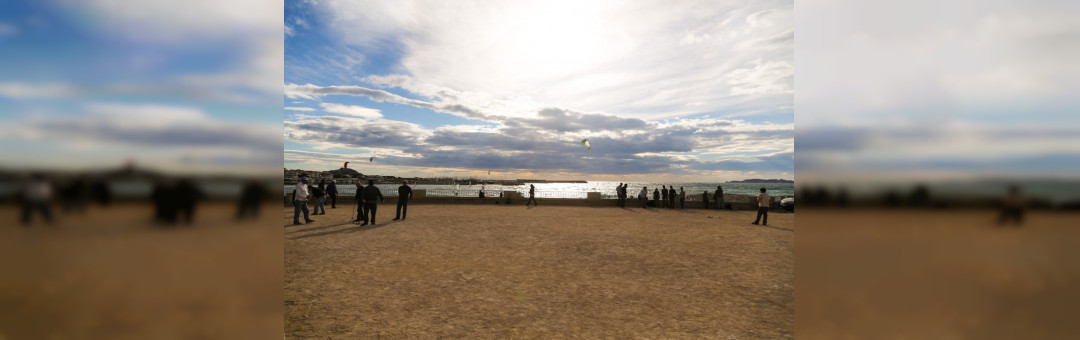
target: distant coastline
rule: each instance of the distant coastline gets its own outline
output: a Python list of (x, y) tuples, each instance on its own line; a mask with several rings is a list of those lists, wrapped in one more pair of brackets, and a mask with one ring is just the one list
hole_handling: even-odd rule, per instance
[(725, 183), (792, 183), (793, 185), (794, 181), (793, 180), (777, 179), (747, 179), (745, 180), (740, 180), (728, 181)]

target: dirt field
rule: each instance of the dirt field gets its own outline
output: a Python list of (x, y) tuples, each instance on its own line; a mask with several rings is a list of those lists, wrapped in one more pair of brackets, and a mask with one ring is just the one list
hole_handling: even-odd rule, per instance
[(798, 316), (795, 333), (802, 339), (1080, 339), (1080, 323), (1075, 310), (1080, 303), (1080, 230), (1080, 213), (1032, 212), (1021, 228), (1003, 228), (992, 224), (997, 216), (995, 211), (854, 210), (800, 210), (797, 256)]
[(351, 207), (329, 209), (328, 215), (312, 216), (316, 223), (291, 226), (292, 208), (285, 208), (285, 329), (289, 339), (420, 338), (654, 338), (778, 339), (794, 337), (794, 213), (770, 213), (770, 227), (750, 225), (755, 212), (572, 207), (474, 206), (413, 205), (407, 220), (393, 221), (393, 205), (381, 205), (377, 225), (360, 227), (347, 222)]
[(233, 220), (235, 206), (228, 203), (200, 204), (193, 228), (161, 229), (150, 222), (152, 207), (147, 204), (119, 204), (106, 209), (93, 206), (82, 216), (73, 216), (54, 211), (59, 218), (55, 225), (48, 226), (37, 220), (29, 227), (20, 226), (16, 206), (0, 205), (0, 339), (280, 339), (282, 330), (281, 279), (283, 275), (281, 230), (277, 218), (278, 204), (264, 206), (262, 220), (240, 223)]

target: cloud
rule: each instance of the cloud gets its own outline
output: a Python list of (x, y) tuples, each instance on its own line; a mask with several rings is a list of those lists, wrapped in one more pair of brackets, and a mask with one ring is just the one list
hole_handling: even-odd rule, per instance
[(345, 105), (330, 103), (321, 103), (320, 105), (325, 112), (342, 114), (366, 119), (371, 120), (382, 118), (382, 115), (379, 110), (360, 106)]
[(284, 110), (294, 111), (298, 111), (305, 112), (315, 111), (317, 109), (305, 107), (284, 107)]

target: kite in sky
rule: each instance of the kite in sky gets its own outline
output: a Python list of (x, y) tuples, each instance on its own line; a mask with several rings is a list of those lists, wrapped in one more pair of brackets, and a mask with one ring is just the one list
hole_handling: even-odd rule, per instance
[(369, 159), (369, 163), (373, 162), (373, 161), (376, 157), (376, 156), (374, 153)]
[(581, 142), (582, 145), (585, 146), (586, 146), (587, 150), (591, 150), (591, 144), (588, 139), (583, 139)]
[(347, 168), (349, 162), (344, 162), (344, 164), (343, 168)]

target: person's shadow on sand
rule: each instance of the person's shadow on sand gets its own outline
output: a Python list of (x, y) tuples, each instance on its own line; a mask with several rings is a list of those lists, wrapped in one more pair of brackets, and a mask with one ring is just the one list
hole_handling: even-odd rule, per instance
[[(363, 225), (365, 226), (355, 225), (352, 227), (329, 231), (314, 233), (293, 237), (291, 240), (322, 236), (345, 233), (349, 233), (361, 231), (371, 230), (399, 223), (401, 221), (392, 221), (387, 223), (373, 224)], [(353, 225), (353, 222), (349, 222), (340, 224), (321, 227), (310, 228), (310, 230), (315, 230), (346, 225)]]

